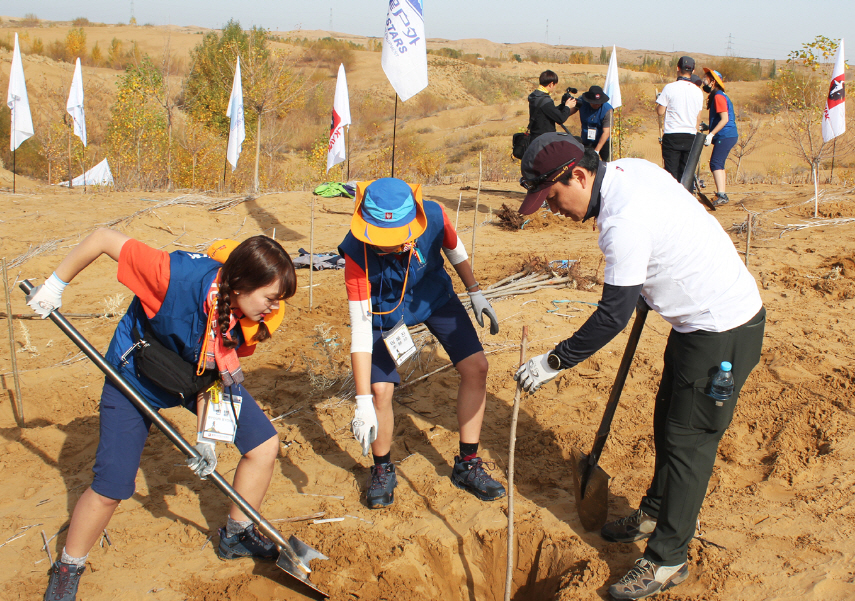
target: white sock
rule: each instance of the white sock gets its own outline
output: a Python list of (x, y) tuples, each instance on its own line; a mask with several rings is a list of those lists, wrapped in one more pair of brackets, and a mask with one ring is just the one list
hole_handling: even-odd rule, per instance
[(74, 565), (78, 567), (82, 567), (86, 565), (85, 564), (88, 554), (87, 554), (82, 557), (73, 557), (68, 555), (64, 546), (62, 553), (60, 561), (62, 563)]
[(227, 519), (226, 530), (226, 535), (230, 538), (244, 531), (253, 523), (251, 520), (241, 521), (237, 521), (233, 519), (229, 516)]

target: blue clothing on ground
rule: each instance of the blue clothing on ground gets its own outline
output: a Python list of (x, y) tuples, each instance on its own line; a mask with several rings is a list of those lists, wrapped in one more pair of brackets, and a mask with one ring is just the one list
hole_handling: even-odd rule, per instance
[[(356, 238), (349, 232), (338, 248), (339, 253), (347, 255), (362, 269), (367, 271), (370, 287), (373, 316), (373, 327), (385, 330), (391, 329), (403, 318), (406, 326), (413, 326), (424, 322), (438, 308), (446, 304), (454, 295), (451, 279), (444, 268), (444, 262), (441, 250), (445, 231), (443, 211), (437, 203), (425, 200), (423, 204), (427, 220), (427, 227), (424, 233), (416, 239), (407, 277), (407, 255), (388, 254), (380, 255), (370, 249), (366, 249), (366, 244)], [(407, 291), (403, 291), (405, 278), (407, 282)], [(395, 309), (404, 293), (403, 302)], [(384, 315), (377, 314), (392, 311)]]
[(710, 94), (709, 101), (709, 112), (710, 130), (714, 130), (722, 118), (715, 109), (715, 102), (714, 97), (719, 95), (725, 99), (727, 103), (728, 121), (726, 125), (714, 136), (713, 141), (721, 139), (738, 137), (738, 132), (736, 124), (734, 108), (732, 103), (728, 96), (720, 90), (716, 90)]
[[(131, 498), (135, 491), (135, 481), (143, 449), (152, 423), (109, 381), (105, 381), (100, 404), (100, 437), (93, 471), (95, 475), (91, 488), (97, 493), (108, 498), (120, 500)], [(242, 455), (250, 451), (277, 434), (273, 425), (246, 389), (240, 384), (231, 387), (232, 394), (243, 397), (234, 444)], [(187, 407), (195, 414), (196, 400)]]
[[(454, 365), (474, 354), (484, 350), (469, 316), (458, 297), (454, 296), (446, 304), (435, 311), (423, 322), (437, 339)], [(374, 332), (374, 344), (372, 358), (371, 383), (384, 382), (400, 383), (400, 378), (396, 366), (383, 341), (381, 331), (375, 327)]]

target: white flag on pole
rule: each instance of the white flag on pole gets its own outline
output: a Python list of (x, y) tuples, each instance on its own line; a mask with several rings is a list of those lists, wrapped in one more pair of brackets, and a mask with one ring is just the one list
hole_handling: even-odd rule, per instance
[(338, 71), (330, 131), (327, 162), (327, 172), (333, 166), (344, 161), (346, 157), (346, 148), (344, 132), (345, 126), (351, 125), (348, 90), (344, 66), (341, 64)]
[(82, 79), (82, 75), (80, 59), (77, 58), (70, 91), (67, 103), (67, 111), (73, 121), (73, 128), (74, 134), (80, 138), (85, 148), (87, 144), (87, 139), (84, 106), (84, 95)]
[(845, 77), (844, 42), (842, 37), (835, 56), (833, 72), (822, 120), (822, 131), (823, 141), (827, 142), (844, 133), (846, 128), (845, 113)]
[(236, 169), (237, 162), (242, 150), (242, 144), (246, 138), (245, 129), (244, 110), (240, 64), (240, 60), (238, 56), (236, 64), (236, 69), (227, 111), (226, 114), (230, 121), (230, 126), (227, 150), (227, 160), (232, 166), (232, 172)]
[(18, 34), (15, 32), (15, 42), (7, 98), (7, 105), (11, 111), (10, 144), (10, 150), (15, 151), (22, 142), (34, 135), (34, 129), (28, 99), (22, 62), (18, 40)]
[(402, 101), (407, 100), (425, 88), (428, 84), (427, 59), (422, 0), (390, 0), (388, 9), (382, 50), (381, 65), (391, 84)]
[(616, 53), (616, 46), (613, 47), (604, 86), (604, 92), (609, 98), (608, 103), (615, 109), (619, 108), (622, 104), (621, 94), (619, 84), (619, 74)]

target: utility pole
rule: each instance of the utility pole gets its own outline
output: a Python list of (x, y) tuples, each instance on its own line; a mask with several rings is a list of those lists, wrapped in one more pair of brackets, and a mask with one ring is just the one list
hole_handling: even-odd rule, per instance
[(727, 40), (727, 45), (726, 56), (732, 57), (733, 55), (733, 50), (732, 41), (733, 37), (732, 34), (729, 34)]
[(548, 45), (549, 44), (548, 31), (548, 18), (546, 21), (546, 42), (544, 42)]
[(331, 7), (330, 11), (329, 28), (330, 32), (332, 32), (333, 26), (333, 10)]

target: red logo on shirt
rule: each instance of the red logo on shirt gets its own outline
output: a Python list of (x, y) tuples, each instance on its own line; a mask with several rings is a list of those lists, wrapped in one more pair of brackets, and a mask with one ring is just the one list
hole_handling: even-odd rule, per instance
[(622, 172), (625, 171), (619, 166), (615, 166), (616, 170), (618, 170)]
[(385, 219), (387, 220), (391, 220), (393, 217), (393, 213), (391, 212), (386, 212), (385, 215)]

